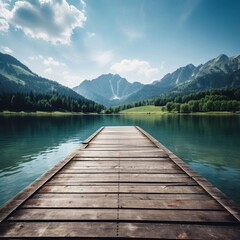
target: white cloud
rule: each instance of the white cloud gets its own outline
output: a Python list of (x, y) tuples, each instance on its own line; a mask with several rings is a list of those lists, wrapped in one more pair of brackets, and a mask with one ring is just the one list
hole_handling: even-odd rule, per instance
[(11, 18), (12, 15), (8, 8), (9, 8), (9, 4), (7, 2), (1, 1), (0, 2), (0, 17), (1, 19), (5, 19), (5, 21), (6, 21)]
[(111, 61), (113, 58), (113, 53), (110, 49), (109, 51), (100, 52), (96, 53), (94, 53), (92, 59), (94, 60), (92, 61), (98, 62), (96, 63), (100, 66), (104, 66), (111, 62)]
[(43, 60), (43, 64), (47, 66), (56, 66), (54, 67), (59, 66), (65, 66), (65, 64), (58, 61), (51, 57), (47, 57), (49, 58)]
[(154, 80), (158, 77), (159, 73), (159, 69), (151, 66), (149, 62), (137, 59), (133, 59), (131, 60), (127, 59), (123, 59), (123, 60), (119, 62), (112, 65), (110, 69), (115, 72), (120, 74), (130, 80), (137, 81), (142, 81), (148, 83)]
[[(37, 39), (41, 39), (50, 42), (54, 44), (60, 43), (61, 44), (70, 44), (70, 39), (74, 29), (78, 27), (83, 27), (84, 22), (86, 21), (86, 17), (83, 10), (78, 10), (75, 6), (71, 5), (70, 6), (66, 0), (60, 0), (56, 1), (52, 0), (36, 0), (32, 1), (16, 1), (13, 9), (9, 12), (7, 4), (1, 5), (4, 11), (4, 15), (3, 18), (8, 21), (8, 24), (12, 25), (18, 29), (21, 29), (26, 35)], [(85, 5), (83, 5), (84, 1), (82, 1), (82, 4), (85, 9)]]
[(4, 19), (0, 19), (0, 31), (7, 32), (9, 28), (9, 26), (8, 22)]
[(95, 37), (96, 35), (96, 33), (92, 32), (87, 32), (87, 36), (90, 37)]
[(85, 12), (86, 4), (84, 0), (80, 0), (80, 2), (82, 6), (83, 10), (82, 8), (82, 11)]
[(5, 53), (10, 54), (12, 54), (14, 51), (8, 47), (4, 46), (1, 46), (1, 47)]
[(42, 60), (43, 58), (43, 56), (42, 55), (39, 55), (35, 56), (29, 56), (28, 59), (32, 61)]

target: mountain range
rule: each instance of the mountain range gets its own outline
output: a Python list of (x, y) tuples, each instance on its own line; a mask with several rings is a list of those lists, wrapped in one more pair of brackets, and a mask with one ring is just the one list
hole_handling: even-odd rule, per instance
[(154, 97), (163, 94), (167, 95), (174, 94), (185, 94), (211, 88), (219, 88), (240, 86), (240, 55), (233, 57), (229, 57), (226, 55), (222, 54), (204, 64), (197, 66), (190, 64), (180, 68), (173, 72), (166, 75), (161, 79), (145, 85), (138, 82), (131, 83), (118, 75), (109, 74), (105, 74), (93, 80), (86, 80), (76, 87), (73, 90), (85, 97), (107, 106), (111, 106), (128, 103)]
[(40, 77), (15, 58), (10, 55), (0, 53), (0, 93), (14, 93), (18, 92), (23, 93), (29, 93), (31, 92), (41, 94), (56, 93), (80, 99), (86, 98), (106, 106), (111, 106), (129, 103), (161, 95), (182, 94), (186, 94), (212, 88), (216, 88), (235, 87), (240, 86), (240, 55), (233, 57), (229, 57), (223, 54), (205, 63), (198, 66), (190, 64), (180, 68), (173, 72), (166, 75), (161, 79), (145, 85), (139, 82), (130, 83), (124, 78), (118, 75), (108, 74), (104, 74), (93, 80), (85, 80), (79, 85), (71, 89), (62, 85), (55, 81)]

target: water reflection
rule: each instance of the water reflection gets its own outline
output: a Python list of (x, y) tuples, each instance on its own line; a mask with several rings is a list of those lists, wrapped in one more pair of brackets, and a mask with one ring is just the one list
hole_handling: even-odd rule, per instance
[(0, 165), (0, 204), (10, 198), (19, 191), (53, 166), (71, 152), (79, 146), (81, 142), (100, 127), (108, 125), (112, 126), (119, 125), (138, 125), (147, 131), (190, 165), (194, 169), (213, 183), (230, 196), (240, 203), (240, 196), (234, 189), (240, 188), (240, 153), (239, 149), (240, 141), (240, 117), (236, 116), (208, 116), (168, 115), (164, 116), (158, 115), (137, 115), (101, 116), (72, 116), (50, 117), (0, 117), (0, 150), (1, 154)]

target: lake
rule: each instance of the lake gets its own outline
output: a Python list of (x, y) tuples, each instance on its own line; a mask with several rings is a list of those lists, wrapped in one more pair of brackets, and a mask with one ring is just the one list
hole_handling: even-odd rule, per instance
[(81, 116), (63, 116), (43, 117), (25, 116), (21, 117), (13, 116), (6, 117), (0, 115), (0, 205), (8, 200), (52, 167), (80, 145), (82, 141), (102, 126), (129, 125), (136, 125), (141, 127), (153, 136), (188, 164), (192, 168), (202, 175), (227, 195), (240, 204), (240, 116), (214, 116), (168, 115), (85, 115)]

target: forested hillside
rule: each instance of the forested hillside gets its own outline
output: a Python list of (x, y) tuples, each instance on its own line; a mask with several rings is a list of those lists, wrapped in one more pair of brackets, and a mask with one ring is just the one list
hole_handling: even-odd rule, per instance
[(100, 113), (104, 108), (104, 106), (93, 102), (83, 98), (81, 99), (68, 96), (64, 95), (60, 95), (56, 93), (48, 94), (34, 94), (31, 92), (30, 94), (20, 93), (13, 93), (15, 94), (8, 93), (4, 93), (0, 94), (0, 111), (8, 110), (13, 111), (62, 111), (81, 112), (86, 113), (95, 112)]

